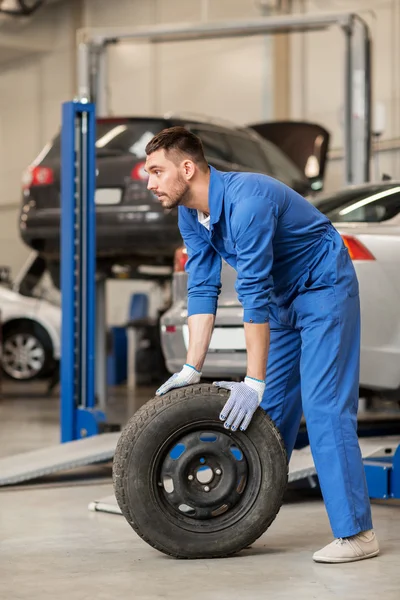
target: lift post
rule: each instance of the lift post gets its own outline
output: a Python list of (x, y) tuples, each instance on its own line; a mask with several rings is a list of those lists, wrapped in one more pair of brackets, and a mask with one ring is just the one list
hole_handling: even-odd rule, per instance
[(95, 408), (95, 354), (96, 284), (95, 280), (96, 258), (95, 167), (95, 135), (96, 123), (95, 104), (84, 102), (64, 102), (62, 110), (61, 157), (62, 161), (61, 180), (61, 272), (62, 318), (61, 393), (61, 442), (64, 443), (98, 434), (101, 423), (105, 422), (105, 414)]

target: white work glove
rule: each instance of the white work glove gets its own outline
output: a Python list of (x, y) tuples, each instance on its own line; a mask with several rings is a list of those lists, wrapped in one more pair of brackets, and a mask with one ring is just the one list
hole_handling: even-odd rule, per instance
[(156, 391), (156, 395), (159, 396), (164, 394), (170, 390), (174, 388), (178, 388), (198, 383), (200, 380), (202, 373), (198, 371), (191, 365), (185, 364), (180, 372), (174, 374)]
[(220, 420), (225, 421), (224, 427), (235, 431), (240, 427), (241, 432), (246, 430), (255, 412), (262, 400), (265, 389), (265, 382), (251, 377), (246, 377), (243, 382), (238, 383), (232, 382), (214, 382), (213, 385), (230, 390), (231, 393), (220, 414)]

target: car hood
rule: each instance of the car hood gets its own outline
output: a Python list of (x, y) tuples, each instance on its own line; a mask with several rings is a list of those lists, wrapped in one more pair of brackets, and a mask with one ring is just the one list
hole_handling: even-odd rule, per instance
[(273, 122), (263, 122), (251, 124), (247, 126), (254, 129), (257, 133), (277, 146), (283, 151), (302, 172), (310, 182), (313, 190), (318, 191), (322, 189), (324, 181), (325, 170), (330, 138), (330, 133), (324, 128), (318, 124), (302, 121), (277, 121)]

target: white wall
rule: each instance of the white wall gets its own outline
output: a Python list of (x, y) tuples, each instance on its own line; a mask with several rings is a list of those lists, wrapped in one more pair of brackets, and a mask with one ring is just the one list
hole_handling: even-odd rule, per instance
[[(328, 31), (291, 35), (291, 109), (293, 118), (314, 120), (324, 125), (332, 134), (332, 148), (343, 149), (343, 137), (342, 114), (344, 103), (344, 36), (340, 28), (334, 27)], [(382, 140), (391, 140), (400, 138), (400, 2), (396, 0), (335, 0), (330, 2), (323, 0), (294, 0), (294, 10), (314, 13), (329, 12), (356, 12), (363, 17), (370, 28), (372, 37), (373, 85), (372, 94), (374, 107), (378, 102), (384, 104), (386, 115), (386, 127)], [(394, 176), (400, 177), (400, 152), (390, 152), (379, 157), (382, 167)], [(343, 184), (343, 165), (341, 160), (332, 162), (328, 167), (327, 188), (337, 187)]]
[[(91, 27), (133, 27), (159, 23), (252, 18), (261, 14), (256, 0), (117, 0), (59, 0), (41, 10), (25, 25), (13, 23), (5, 28), (0, 25), (0, 263), (10, 264), (14, 272), (20, 267), (28, 252), (19, 239), (17, 224), (20, 196), (21, 174), (59, 127), (62, 101), (71, 99), (75, 92), (75, 28), (84, 25)], [(273, 115), (275, 47), (270, 38), (255, 38), (162, 44), (157, 46), (122, 43), (109, 49), (108, 95), (111, 113), (162, 113), (169, 110), (205, 113), (243, 123)], [(343, 143), (343, 129), (340, 122), (340, 112), (343, 106), (343, 59), (344, 37), (337, 27), (327, 32), (290, 35), (291, 117), (319, 121), (332, 132), (332, 147), (340, 153)], [(383, 140), (400, 139), (400, 2), (396, 0), (293, 0), (294, 11), (332, 11), (355, 10), (364, 16), (371, 28), (373, 39), (374, 77), (373, 89), (374, 102), (383, 102), (386, 108), (387, 125)], [(383, 170), (400, 177), (400, 151), (382, 153), (379, 160)], [(12, 62), (5, 62), (9, 54), (1, 51), (5, 40), (10, 35), (19, 37), (23, 46), (32, 50), (21, 51)], [(340, 158), (329, 165), (327, 189), (338, 187), (343, 182), (343, 166)]]
[(18, 26), (11, 21), (7, 25), (7, 32), (22, 36), (24, 47), (32, 46), (32, 51), (27, 51), (17, 60), (0, 63), (0, 264), (10, 265), (14, 276), (22, 265), (30, 251), (20, 240), (17, 226), (21, 192), (21, 180), (22, 174), (47, 141), (57, 130), (60, 124), (61, 102), (72, 98), (74, 87), (73, 75), (74, 67), (73, 55), (75, 42), (71, 7), (61, 2), (47, 7), (25, 25)]
[[(125, 42), (109, 48), (109, 110), (111, 114), (139, 113), (144, 114), (160, 114), (170, 111), (188, 111), (245, 123), (261, 117), (262, 104), (268, 101), (264, 92), (265, 46), (262, 37), (224, 40), (195, 41), (163, 44), (155, 46)], [(197, 0), (149, 0), (145, 3), (138, 0), (119, 0), (119, 10), (112, 9), (109, 2), (86, 0), (85, 18), (88, 27), (98, 27), (102, 26), (131, 28), (153, 24), (185, 22), (199, 22), (203, 17), (210, 20), (223, 19), (253, 18), (261, 15), (255, 0), (214, 0), (207, 3)]]
[[(134, 0), (82, 0), (81, 13), (79, 8), (80, 0), (61, 0), (44, 7), (27, 23), (7, 21), (7, 33), (21, 40), (21, 46), (33, 49), (18, 52), (21, 57), (9, 62), (0, 61), (0, 261), (10, 265), (15, 273), (23, 263), (29, 251), (20, 241), (17, 226), (22, 173), (60, 126), (61, 103), (72, 98), (76, 92), (75, 75), (75, 28), (84, 25), (89, 27), (136, 26), (157, 23), (198, 21), (203, 18), (214, 19), (253, 17), (261, 14), (253, 0), (185, 0)], [(269, 89), (262, 77), (268, 69), (269, 60), (265, 61), (265, 42), (259, 38), (252, 39), (170, 44), (154, 47), (143, 45), (121, 44), (109, 49), (109, 87), (110, 113), (141, 114), (162, 113), (170, 110), (197, 112), (244, 122), (257, 118), (271, 110), (269, 103)]]
[[(244, 123), (274, 116), (274, 69), (276, 54), (272, 38), (255, 37), (234, 39), (161, 44), (157, 46), (127, 43), (115, 45), (109, 51), (109, 110), (111, 114), (134, 112), (145, 114), (163, 113), (170, 110), (196, 112)], [(343, 145), (344, 63), (345, 37), (340, 27), (336, 26), (327, 31), (290, 35), (290, 113), (289, 117), (316, 121), (328, 128), (332, 135), (331, 142), (335, 157), (340, 156)], [(400, 1), (393, 0), (293, 0), (293, 12), (317, 13), (354, 11), (364, 18), (370, 28), (373, 41), (373, 104), (381, 103), (385, 107), (386, 125), (383, 140), (400, 138)], [(104, 25), (127, 28), (167, 22), (195, 22), (201, 20), (248, 18), (259, 16), (261, 11), (254, 0), (149, 0), (145, 3), (134, 0), (119, 0), (119, 10), (114, 10), (107, 1), (86, 0), (86, 24), (92, 27)], [(337, 158), (328, 165), (326, 189), (334, 189), (344, 184), (343, 158)], [(387, 152), (379, 158), (382, 169), (400, 178), (400, 152)], [(373, 164), (372, 175), (376, 172)]]

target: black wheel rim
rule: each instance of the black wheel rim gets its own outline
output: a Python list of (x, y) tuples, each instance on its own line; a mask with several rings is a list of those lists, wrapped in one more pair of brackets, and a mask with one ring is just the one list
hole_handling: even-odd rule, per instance
[(248, 436), (243, 433), (234, 434), (213, 421), (201, 421), (181, 428), (162, 444), (155, 459), (151, 479), (154, 500), (170, 521), (182, 528), (192, 531), (213, 532), (230, 527), (248, 512), (256, 498), (261, 482), (261, 464), (256, 449)]

